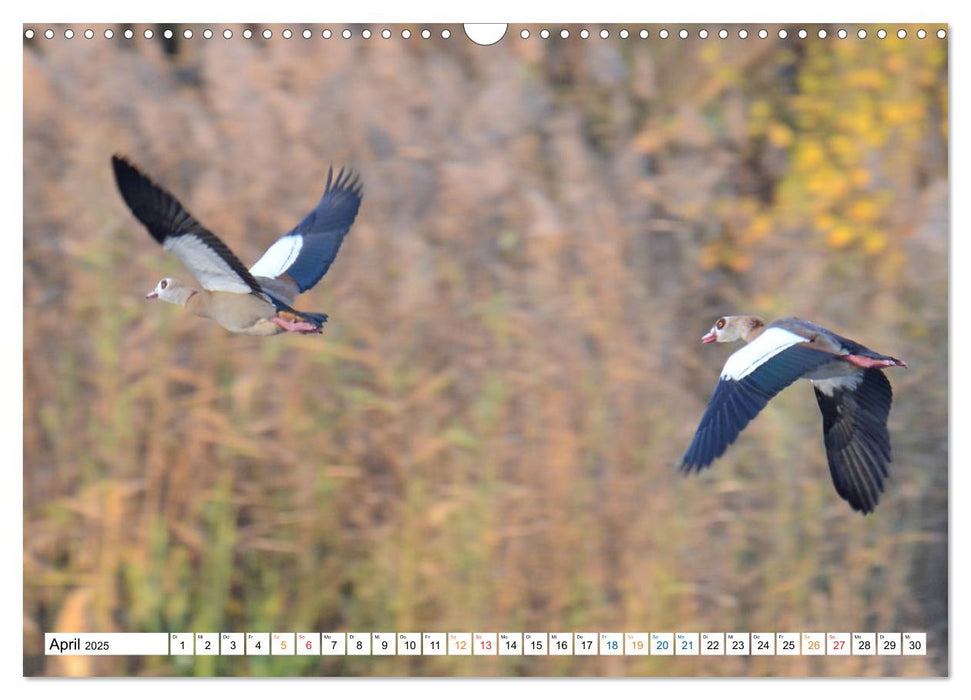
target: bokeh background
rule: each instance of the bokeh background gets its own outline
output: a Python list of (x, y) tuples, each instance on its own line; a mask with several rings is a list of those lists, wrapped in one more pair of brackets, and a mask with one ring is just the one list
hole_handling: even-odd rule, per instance
[[(611, 36), (559, 37), (561, 27), (511, 26), (498, 46), (477, 47), (454, 25), (382, 40), (378, 25), (306, 39), (261, 26), (218, 26), (207, 41), (200, 26), (137, 26), (135, 39), (103, 39), (104, 26), (57, 25), (24, 42), (24, 672), (30, 675), (315, 675), (937, 675), (947, 673), (948, 239), (947, 41), (906, 26), (907, 35), (835, 37), (837, 26), (807, 27), (809, 37), (731, 34), (659, 38), (657, 26), (608, 27)], [(720, 314), (799, 315), (909, 362), (910, 370), (893, 371), (892, 476), (877, 512), (862, 518), (835, 494), (826, 465), (818, 408), (806, 382), (784, 391), (711, 470), (685, 479), (676, 470), (731, 346), (701, 346), (700, 337)], [(47, 658), (42, 653), (44, 631), (926, 631), (925, 657)], [(361, 212), (330, 274), (299, 305), (332, 315), (323, 337), (241, 338), (179, 309), (143, 299), (161, 276), (188, 277), (129, 214), (114, 186), (108, 159), (116, 151), (133, 158), (249, 263), (317, 203), (330, 163), (355, 167), (365, 186)]]

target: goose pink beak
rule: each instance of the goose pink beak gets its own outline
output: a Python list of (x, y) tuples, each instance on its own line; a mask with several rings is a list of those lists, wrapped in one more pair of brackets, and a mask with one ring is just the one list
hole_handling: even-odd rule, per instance
[(705, 344), (711, 343), (716, 341), (717, 337), (716, 333), (714, 329), (712, 329), (702, 337), (702, 343)]
[(158, 295), (157, 291), (154, 290), (146, 294), (145, 298), (148, 299), (155, 299), (159, 296)]

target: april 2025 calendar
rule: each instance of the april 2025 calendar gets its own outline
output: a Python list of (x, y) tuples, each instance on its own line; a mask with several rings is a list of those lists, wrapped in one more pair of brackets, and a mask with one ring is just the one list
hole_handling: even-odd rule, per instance
[(926, 633), (776, 633), (599, 633), (291, 633), (139, 633), (69, 635), (48, 633), (45, 640), (47, 655), (94, 656), (193, 656), (318, 656), (415, 656), (419, 655), (488, 656), (570, 656), (625, 655), (642, 656), (803, 655), (926, 656)]
[(24, 674), (30, 676), (940, 676), (948, 674), (948, 503), (949, 25), (932, 23), (655, 24), (617, 24), (250, 24), (26, 23), (23, 32), (24, 500)]

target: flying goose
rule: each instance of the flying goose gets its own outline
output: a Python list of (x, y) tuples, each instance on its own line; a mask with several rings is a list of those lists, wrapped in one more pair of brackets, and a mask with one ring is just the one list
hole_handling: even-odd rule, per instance
[(768, 325), (758, 316), (741, 315), (721, 317), (702, 339), (702, 343), (744, 341), (748, 344), (729, 357), (692, 441), (683, 458), (681, 469), (686, 473), (699, 471), (721, 456), (742, 430), (776, 394), (799, 378), (811, 380), (823, 420), (824, 442), (831, 474), (837, 492), (852, 508), (865, 514), (873, 511), (878, 502), (891, 457), (891, 448), (887, 426), (892, 397), (891, 385), (881, 369), (895, 366), (908, 367), (902, 360), (878, 353), (815, 324), (796, 318), (783, 318)]
[(162, 279), (146, 297), (184, 306), (195, 315), (210, 318), (233, 333), (263, 336), (286, 332), (321, 333), (327, 314), (297, 311), (291, 306), (297, 295), (311, 288), (324, 276), (334, 259), (358, 212), (361, 201), (361, 187), (357, 177), (343, 169), (334, 177), (332, 168), (328, 170), (325, 192), (316, 207), (291, 231), (277, 240), (248, 271), (222, 240), (198, 223), (174, 196), (155, 183), (123, 157), (114, 155), (112, 161), (117, 186), (129, 209), (162, 247), (175, 255), (203, 287), (198, 289), (168, 277)]

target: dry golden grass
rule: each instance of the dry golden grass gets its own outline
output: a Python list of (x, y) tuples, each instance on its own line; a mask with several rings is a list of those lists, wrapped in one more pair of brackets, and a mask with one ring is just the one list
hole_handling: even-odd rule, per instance
[[(517, 29), (489, 51), (459, 40), (191, 40), (169, 55), (159, 41), (35, 39), (24, 48), (25, 672), (29, 674), (932, 675), (947, 673), (947, 247), (946, 64), (937, 44), (867, 43), (852, 57), (816, 40), (797, 53), (780, 42), (519, 41)], [(697, 342), (718, 314), (743, 311), (807, 317), (911, 363), (894, 376), (892, 480), (877, 512), (863, 519), (837, 497), (829, 480), (815, 403), (807, 386), (797, 385), (776, 399), (711, 471), (686, 479), (675, 471), (729, 349)], [(105, 658), (56, 662), (39, 654), (44, 631), (927, 631), (927, 657), (529, 658)], [(317, 202), (329, 163), (352, 165), (365, 182), (362, 211), (331, 272), (300, 306), (332, 315), (323, 337), (244, 338), (143, 296), (163, 274), (187, 275), (133, 220), (114, 188), (108, 158), (117, 151), (131, 156), (249, 262)], [(902, 114), (900, 126), (868, 145), (857, 190), (835, 192), (806, 165), (821, 129), (842, 137), (867, 126), (830, 119), (861, 65), (895, 74), (893, 84), (853, 89), (868, 100), (847, 113)], [(873, 232), (846, 240), (823, 227), (868, 226), (858, 199), (891, 197)]]

